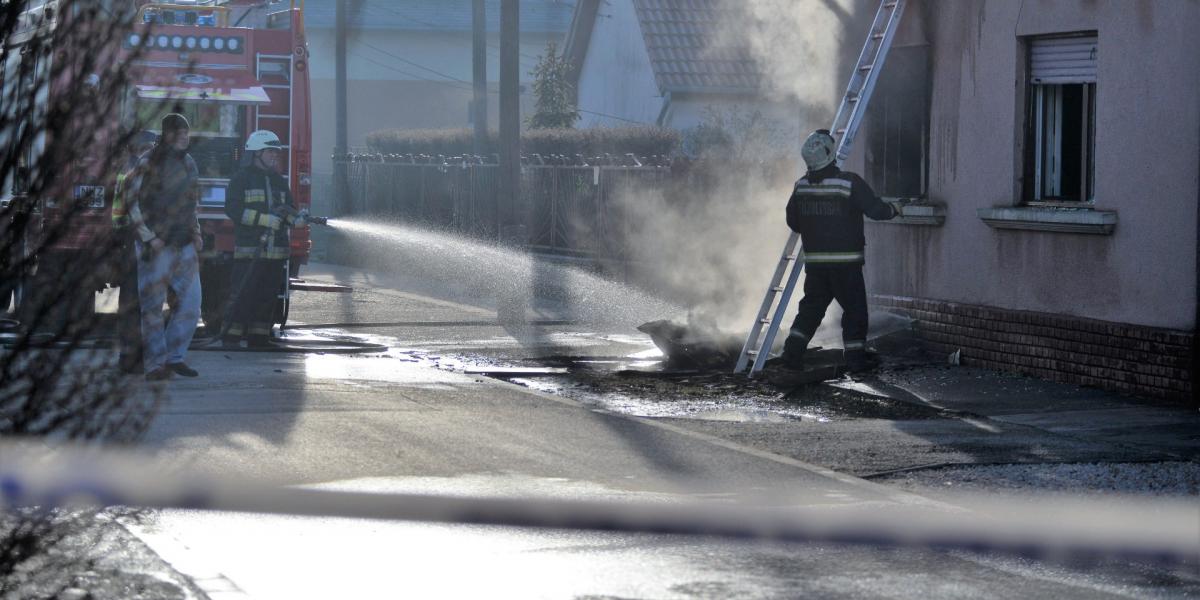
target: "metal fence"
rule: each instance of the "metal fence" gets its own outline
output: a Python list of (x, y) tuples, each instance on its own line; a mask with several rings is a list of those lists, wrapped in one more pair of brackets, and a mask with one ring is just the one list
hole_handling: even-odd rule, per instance
[(526, 223), (530, 248), (541, 252), (593, 258), (623, 259), (622, 232), (627, 231), (620, 199), (623, 192), (665, 190), (680, 172), (670, 166), (633, 165), (526, 164), (521, 169), (521, 199), (514, 208), (520, 215), (503, 215), (498, 213), (499, 165), (462, 162), (392, 162), (377, 160), (350, 160), (347, 165), (351, 213), (440, 228), (483, 239), (497, 239), (499, 222)]

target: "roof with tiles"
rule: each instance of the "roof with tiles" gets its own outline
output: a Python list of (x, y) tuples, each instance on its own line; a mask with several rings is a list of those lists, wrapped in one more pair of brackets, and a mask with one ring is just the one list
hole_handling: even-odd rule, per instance
[(657, 83), (663, 92), (753, 93), (759, 91), (764, 76), (747, 47), (729, 43), (735, 36), (721, 35), (722, 28), (729, 27), (741, 17), (741, 13), (730, 8), (724, 0), (632, 0), (636, 11)]
[[(400, 31), (450, 32), (470, 32), (472, 28), (472, 0), (350, 0), (349, 26), (358, 29), (384, 29)], [(565, 33), (569, 27), (575, 5), (574, 0), (525, 0), (520, 3), (520, 28), (523, 33)], [(307, 0), (304, 9), (306, 26), (311, 29), (326, 29), (335, 27), (336, 0)], [(491, 32), (499, 32), (499, 16), (500, 0), (486, 0), (487, 29)]]

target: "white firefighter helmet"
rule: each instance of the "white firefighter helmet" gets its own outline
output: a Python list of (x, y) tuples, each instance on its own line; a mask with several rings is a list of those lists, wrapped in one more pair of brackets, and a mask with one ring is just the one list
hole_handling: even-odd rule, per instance
[(820, 128), (808, 136), (801, 149), (801, 155), (809, 170), (814, 171), (824, 168), (835, 161), (836, 142), (828, 130)]
[(245, 145), (245, 150), (250, 151), (258, 151), (271, 148), (280, 149), (282, 145), (278, 137), (274, 132), (266, 130), (257, 130), (250, 134)]

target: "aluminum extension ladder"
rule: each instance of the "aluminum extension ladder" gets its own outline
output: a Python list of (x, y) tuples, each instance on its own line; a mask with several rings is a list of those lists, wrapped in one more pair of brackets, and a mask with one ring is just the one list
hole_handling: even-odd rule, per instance
[[(839, 141), (836, 153), (836, 162), (840, 165), (847, 157), (891, 45), (907, 0), (882, 0), (855, 68), (830, 130)], [(799, 234), (792, 232), (787, 242), (759, 311), (741, 352), (734, 373), (740, 373), (749, 366), (749, 377), (762, 369), (772, 347), (804, 263)]]

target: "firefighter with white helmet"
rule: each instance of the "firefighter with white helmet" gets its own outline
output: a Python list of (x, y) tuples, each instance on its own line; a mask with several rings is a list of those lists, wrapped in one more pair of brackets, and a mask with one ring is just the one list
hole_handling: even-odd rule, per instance
[(839, 170), (836, 159), (836, 141), (828, 130), (820, 129), (808, 136), (800, 150), (808, 171), (796, 184), (787, 206), (786, 214), (789, 227), (801, 235), (804, 253), (806, 276), (798, 313), (788, 335), (782, 356), (769, 362), (772, 367), (803, 370), (803, 354), (821, 322), (830, 302), (836, 299), (843, 309), (842, 330), (846, 366), (851, 372), (867, 370), (872, 366), (865, 349), (868, 321), (866, 294), (862, 270), (865, 261), (863, 216), (876, 220), (890, 220), (899, 214), (899, 209), (875, 196), (869, 185), (859, 175)]
[(238, 345), (244, 336), (250, 347), (268, 347), (278, 293), (283, 290), (287, 271), (286, 262), (290, 254), (290, 228), (303, 221), (303, 215), (297, 210), (287, 182), (281, 175), (283, 161), (286, 157), (280, 139), (273, 131), (259, 130), (250, 134), (246, 140), (243, 166), (231, 179), (227, 189), (225, 211), (235, 225), (235, 245), (230, 304), (227, 310), (221, 340), (227, 345)]
[(282, 145), (278, 137), (274, 132), (267, 130), (258, 130), (251, 133), (246, 142), (245, 150), (249, 152), (258, 152), (269, 148), (282, 149)]

